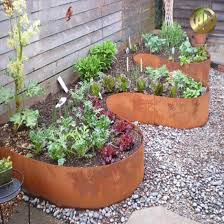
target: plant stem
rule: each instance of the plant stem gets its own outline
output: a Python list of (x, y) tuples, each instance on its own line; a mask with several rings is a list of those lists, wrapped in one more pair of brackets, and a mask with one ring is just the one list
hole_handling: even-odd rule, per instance
[[(21, 74), (25, 71), (20, 71), (18, 67), (18, 74), (15, 74), (16, 79), (15, 82), (15, 91), (16, 109), (17, 113), (20, 109), (21, 110), (23, 102), (22, 99), (23, 98), (19, 95), (22, 90), (22, 89), (24, 85), (24, 80), (22, 76), (24, 76)], [(16, 50), (17, 56), (21, 64), (22, 64), (23, 56), (23, 47), (21, 37), (21, 31), (22, 33), (21, 24), (21, 19), (19, 15), (17, 22), (18, 35), (19, 39), (18, 38), (19, 46)], [(20, 69), (22, 69), (21, 67)]]

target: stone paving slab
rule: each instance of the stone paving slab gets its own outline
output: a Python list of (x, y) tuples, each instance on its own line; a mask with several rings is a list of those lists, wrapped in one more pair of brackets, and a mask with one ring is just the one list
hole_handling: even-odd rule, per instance
[(180, 216), (172, 212), (167, 210), (164, 208), (160, 206), (156, 207), (140, 210), (133, 213), (130, 218), (127, 224), (200, 224)]
[[(31, 205), (31, 224), (64, 224), (65, 222), (60, 221), (45, 213), (38, 209), (34, 208)], [(13, 215), (9, 221), (9, 223), (7, 224), (27, 224), (28, 222), (28, 208), (27, 204), (23, 203), (22, 202), (19, 206), (14, 209), (13, 214)]]

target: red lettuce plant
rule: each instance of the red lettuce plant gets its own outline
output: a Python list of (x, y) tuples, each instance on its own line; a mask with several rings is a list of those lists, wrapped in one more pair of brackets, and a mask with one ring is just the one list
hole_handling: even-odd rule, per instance
[(112, 163), (114, 158), (117, 156), (117, 151), (112, 145), (108, 145), (104, 147), (101, 152), (102, 157), (105, 163), (106, 164), (110, 164)]
[(114, 125), (114, 130), (118, 133), (129, 133), (134, 128), (133, 125), (132, 125), (126, 121), (122, 120), (117, 120), (115, 124)]
[(98, 99), (100, 98), (93, 96), (89, 96), (89, 98), (92, 103), (93, 107), (94, 107), (98, 109), (99, 109), (103, 108), (103, 105), (101, 100)]
[(102, 102), (98, 97), (90, 96), (89, 97), (90, 101), (91, 100), (93, 107), (95, 107), (97, 109), (101, 109), (100, 115), (104, 115), (108, 116), (108, 117), (111, 121), (115, 121), (116, 117), (116, 115), (110, 111), (103, 108), (103, 106)]
[(120, 151), (127, 151), (131, 149), (134, 143), (134, 139), (133, 136), (128, 133), (123, 134), (118, 140), (117, 143), (119, 146)]

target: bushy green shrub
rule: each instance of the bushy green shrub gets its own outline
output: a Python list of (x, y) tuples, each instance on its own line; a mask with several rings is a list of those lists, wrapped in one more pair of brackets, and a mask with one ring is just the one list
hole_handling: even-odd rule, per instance
[(90, 55), (95, 56), (96, 56), (99, 58), (101, 67), (101, 71), (105, 71), (112, 67), (111, 66), (113, 62), (116, 57), (117, 49), (116, 44), (109, 40), (107, 41), (106, 41), (101, 44), (96, 45), (96, 46), (91, 49), (90, 50)]
[(79, 60), (74, 66), (74, 71), (79, 73), (81, 79), (83, 80), (90, 81), (91, 79), (95, 79), (98, 77), (98, 73), (102, 70), (102, 64), (100, 58), (95, 55), (91, 55), (89, 56), (88, 56)]

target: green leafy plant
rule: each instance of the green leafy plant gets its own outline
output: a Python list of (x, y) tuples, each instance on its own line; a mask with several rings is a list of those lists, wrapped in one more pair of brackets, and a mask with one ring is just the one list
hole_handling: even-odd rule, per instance
[(92, 82), (90, 86), (90, 92), (92, 96), (94, 96), (99, 97), (101, 93), (101, 88), (100, 84), (96, 82)]
[(90, 55), (86, 57), (79, 60), (74, 66), (74, 71), (78, 72), (82, 80), (90, 81), (91, 79), (95, 79), (99, 77), (99, 73), (102, 69), (102, 63), (100, 59), (97, 55)]
[(148, 48), (151, 53), (157, 53), (161, 52), (162, 49), (165, 43), (165, 39), (163, 39), (153, 34), (144, 34), (143, 36), (145, 47)]
[(210, 57), (209, 56), (207, 49), (207, 46), (205, 45), (203, 46), (201, 46), (196, 48), (196, 52), (193, 59), (193, 62), (201, 62), (206, 60)]
[(164, 65), (160, 67), (155, 69), (151, 67), (147, 67), (146, 70), (146, 74), (148, 74), (148, 75), (150, 79), (150, 80), (154, 81), (158, 81), (160, 80), (161, 82), (161, 79), (165, 79), (166, 80), (169, 76), (169, 72), (166, 66), (167, 65)]
[(176, 92), (179, 91), (184, 98), (194, 98), (200, 96), (203, 91), (203, 87), (201, 83), (199, 82), (194, 81), (191, 77), (187, 77), (185, 74), (180, 71), (174, 71), (172, 75), (172, 77), (170, 81), (171, 86), (176, 88)]
[(129, 87), (129, 81), (127, 77), (124, 75), (122, 74), (116, 77), (116, 89), (120, 92), (127, 92)]
[(191, 62), (199, 62), (207, 60), (209, 56), (208, 54), (206, 44), (205, 46), (197, 47), (192, 47), (190, 42), (188, 41), (190, 40), (186, 40), (185, 43), (184, 41), (180, 47), (180, 54), (179, 58), (180, 62), (181, 65), (193, 63)]
[(181, 26), (177, 23), (174, 22), (172, 25), (169, 25), (165, 23), (163, 23), (162, 28), (160, 33), (160, 37), (165, 40), (165, 46), (167, 49), (171, 49), (173, 48), (177, 49), (181, 46), (182, 42), (186, 40), (187, 35), (186, 34), (183, 30)]
[(141, 76), (141, 72), (139, 66), (134, 66), (130, 73), (131, 74), (131, 78), (134, 82), (135, 81)]
[(71, 90), (70, 93), (73, 103), (76, 105), (80, 103), (85, 99), (87, 94), (89, 91), (90, 87), (90, 83), (86, 81), (82, 81), (84, 82), (79, 82), (74, 90)]
[(133, 44), (131, 50), (130, 48), (131, 53), (136, 53), (138, 51), (139, 47), (139, 45), (137, 44)]
[(89, 138), (90, 134), (90, 130), (89, 129), (86, 125), (82, 125), (82, 126), (75, 129), (71, 132), (69, 133), (68, 137), (73, 143), (71, 147), (71, 148), (75, 153), (78, 157), (79, 158), (83, 158), (88, 157), (89, 151), (91, 148), (91, 140), (93, 140)]
[(26, 96), (30, 97), (39, 96), (43, 95), (44, 91), (44, 89), (39, 85), (37, 81), (31, 81), (28, 85), (25, 93), (26, 95)]
[(90, 55), (98, 57), (100, 61), (101, 69), (103, 71), (105, 71), (112, 67), (111, 66), (116, 57), (117, 49), (116, 44), (109, 40), (107, 41), (106, 41), (101, 44), (96, 45), (96, 46), (91, 49), (90, 50)]
[(186, 88), (186, 89), (183, 93), (183, 97), (186, 98), (195, 98), (201, 95), (201, 89), (199, 88), (194, 89)]
[(37, 110), (24, 109), (14, 114), (13, 115), (10, 119), (10, 120), (15, 126), (17, 131), (22, 125), (23, 125), (27, 126), (25, 127), (33, 128), (37, 125), (39, 116), (39, 111)]
[(0, 173), (6, 171), (10, 169), (12, 169), (12, 162), (9, 156), (8, 158), (4, 158), (0, 160)]
[(8, 88), (4, 88), (4, 87), (0, 85), (0, 104), (4, 103), (7, 104), (14, 98), (13, 92), (9, 89)]
[(66, 160), (65, 158), (66, 156), (67, 144), (66, 137), (65, 135), (61, 135), (54, 138), (54, 141), (50, 141), (48, 144), (48, 153), (51, 159), (58, 162), (58, 165), (63, 165)]
[(177, 97), (177, 87), (176, 86), (172, 86), (170, 90), (170, 97), (175, 98)]
[(114, 91), (115, 89), (115, 81), (114, 77), (110, 76), (112, 75), (106, 75), (108, 76), (104, 76), (103, 79), (103, 85), (105, 92), (110, 93)]
[(146, 89), (147, 83), (146, 79), (142, 77), (142, 78), (137, 79), (136, 83), (137, 91), (140, 92), (144, 92)]
[(163, 84), (161, 83), (151, 83), (151, 85), (153, 92), (155, 96), (161, 96), (163, 94), (164, 88)]
[(106, 129), (102, 129), (96, 128), (92, 133), (92, 147), (99, 149), (101, 149), (105, 144), (108, 140), (110, 136), (110, 131)]
[(31, 150), (37, 155), (39, 155), (43, 153), (44, 149), (46, 146), (47, 141), (46, 141), (48, 137), (48, 132), (49, 131), (45, 130), (39, 129), (41, 130), (31, 130), (29, 133), (29, 138), (32, 144), (32, 146)]

